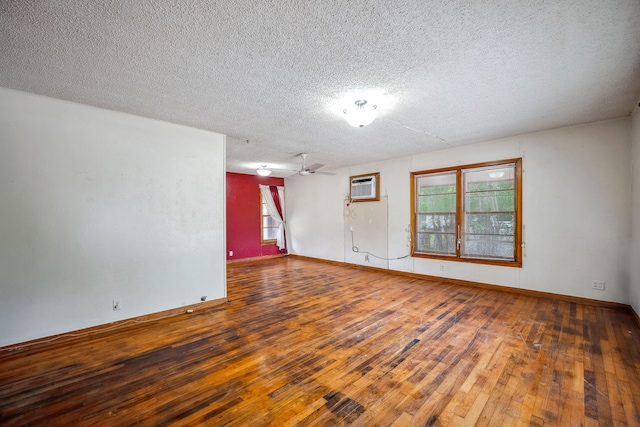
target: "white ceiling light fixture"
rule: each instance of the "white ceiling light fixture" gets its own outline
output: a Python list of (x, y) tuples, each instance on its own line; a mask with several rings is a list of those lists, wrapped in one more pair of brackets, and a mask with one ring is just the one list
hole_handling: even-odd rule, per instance
[(366, 100), (361, 99), (356, 101), (355, 102), (355, 108), (348, 109), (344, 109), (343, 112), (345, 116), (346, 121), (352, 126), (357, 127), (363, 127), (371, 123), (375, 118), (377, 114), (377, 105), (368, 104)]
[(261, 176), (269, 176), (272, 172), (272, 170), (266, 168), (266, 165), (263, 165), (255, 171)]

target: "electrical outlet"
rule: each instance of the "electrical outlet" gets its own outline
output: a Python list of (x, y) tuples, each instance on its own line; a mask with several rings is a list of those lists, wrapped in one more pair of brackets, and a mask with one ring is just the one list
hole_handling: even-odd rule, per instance
[(592, 289), (596, 290), (600, 290), (604, 291), (605, 289), (605, 281), (601, 281), (593, 280), (592, 283)]
[(234, 251), (232, 250), (230, 251), (229, 252), (229, 256), (231, 256), (231, 258), (234, 254)]
[(113, 311), (117, 311), (121, 310), (121, 304), (120, 300), (113, 300), (113, 307), (112, 305)]
[(444, 264), (440, 264), (440, 271), (445, 271), (445, 267)]

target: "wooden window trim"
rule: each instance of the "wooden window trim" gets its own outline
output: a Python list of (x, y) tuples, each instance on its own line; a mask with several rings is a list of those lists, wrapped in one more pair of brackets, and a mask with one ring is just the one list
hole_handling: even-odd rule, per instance
[[(410, 176), (411, 200), (411, 257), (445, 260), (450, 261), (522, 268), (522, 247), (523, 237), (522, 232), (523, 228), (522, 217), (522, 157), (504, 160), (487, 162), (412, 172)], [(515, 190), (515, 218), (516, 224), (514, 232), (514, 260), (505, 260), (461, 257), (460, 248), (456, 246), (456, 255), (442, 255), (417, 253), (415, 248), (416, 226), (416, 177), (420, 175), (456, 171), (456, 241), (460, 236), (459, 227), (463, 222), (463, 201), (464, 195), (462, 170), (504, 165), (515, 164), (514, 170)]]
[(264, 229), (263, 200), (263, 196), (261, 192), (260, 191), (259, 197), (259, 201), (260, 221), (260, 235), (261, 245), (264, 246), (269, 245), (273, 245), (277, 243), (277, 239), (273, 239), (265, 240), (264, 237)]

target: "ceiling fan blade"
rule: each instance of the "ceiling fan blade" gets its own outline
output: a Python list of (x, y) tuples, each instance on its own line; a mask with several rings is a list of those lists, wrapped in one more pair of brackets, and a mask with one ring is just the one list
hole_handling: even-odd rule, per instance
[(274, 171), (278, 171), (293, 172), (299, 172), (299, 169), (292, 169), (278, 168), (274, 168), (270, 167), (268, 168)]
[(312, 165), (307, 168), (310, 171), (314, 171), (323, 167), (325, 165), (317, 163)]
[(337, 173), (328, 172), (318, 171), (312, 171), (311, 173), (322, 175), (337, 175)]

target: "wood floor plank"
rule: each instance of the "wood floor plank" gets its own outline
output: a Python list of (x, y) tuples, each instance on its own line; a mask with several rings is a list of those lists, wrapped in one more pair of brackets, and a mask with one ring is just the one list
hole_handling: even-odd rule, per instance
[(228, 302), (185, 314), (97, 329), (78, 337), (59, 337), (49, 343), (0, 348), (0, 426), (100, 425), (323, 426), (349, 425), (358, 426), (491, 426), (640, 425), (640, 332), (631, 313), (622, 309), (607, 308), (455, 284), (349, 268), (306, 259), (282, 258), (228, 265)]

